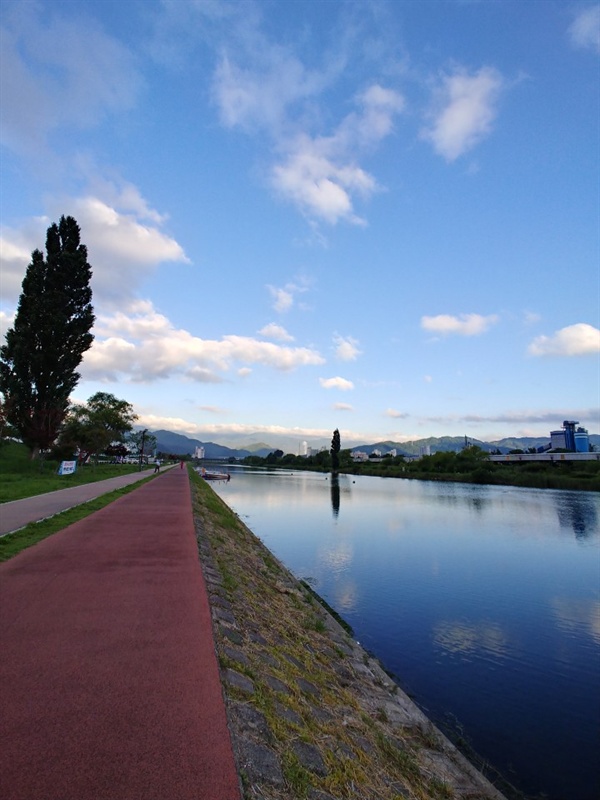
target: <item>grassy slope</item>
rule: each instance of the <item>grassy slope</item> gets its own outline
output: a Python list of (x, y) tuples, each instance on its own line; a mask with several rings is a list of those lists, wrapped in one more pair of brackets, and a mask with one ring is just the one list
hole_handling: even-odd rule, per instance
[(0, 445), (0, 503), (21, 499), (57, 490), (98, 481), (138, 471), (138, 467), (134, 465), (121, 465), (103, 464), (81, 467), (72, 475), (58, 476), (57, 471), (59, 465), (56, 461), (34, 462), (30, 460), (28, 450), (21, 443), (7, 442)]

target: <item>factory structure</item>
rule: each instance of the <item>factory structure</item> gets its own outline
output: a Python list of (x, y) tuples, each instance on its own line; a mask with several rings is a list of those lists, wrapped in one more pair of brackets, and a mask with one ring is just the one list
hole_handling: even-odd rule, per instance
[(550, 434), (551, 438), (550, 449), (555, 450), (565, 450), (569, 452), (586, 453), (590, 452), (589, 433), (584, 427), (575, 427), (580, 424), (576, 421), (572, 421), (564, 420), (562, 429), (553, 431)]

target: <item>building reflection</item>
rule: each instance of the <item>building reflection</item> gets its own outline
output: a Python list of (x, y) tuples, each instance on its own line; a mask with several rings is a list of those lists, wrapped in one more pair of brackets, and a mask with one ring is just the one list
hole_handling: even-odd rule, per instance
[(581, 492), (573, 493), (555, 493), (556, 508), (561, 528), (571, 528), (575, 534), (576, 539), (587, 539), (598, 534), (599, 529), (598, 522), (598, 506), (596, 498), (592, 495), (587, 495)]

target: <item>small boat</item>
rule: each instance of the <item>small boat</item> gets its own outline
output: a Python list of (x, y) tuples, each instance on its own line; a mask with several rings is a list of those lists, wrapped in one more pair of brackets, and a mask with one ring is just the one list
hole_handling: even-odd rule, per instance
[(201, 477), (208, 481), (215, 480), (219, 480), (230, 481), (231, 477), (229, 473), (219, 473), (207, 472), (204, 467), (200, 471)]

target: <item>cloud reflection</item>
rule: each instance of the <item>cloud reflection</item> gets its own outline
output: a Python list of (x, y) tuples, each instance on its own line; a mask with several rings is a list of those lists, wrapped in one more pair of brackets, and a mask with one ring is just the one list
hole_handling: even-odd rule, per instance
[(575, 599), (563, 597), (554, 597), (550, 602), (552, 613), (560, 629), (567, 632), (579, 635), (583, 632), (589, 634), (596, 643), (600, 644), (600, 601), (596, 600)]
[(334, 607), (341, 613), (347, 612), (353, 610), (357, 605), (359, 598), (358, 588), (355, 582), (350, 580), (345, 580), (336, 585), (333, 593), (334, 599)]
[(339, 540), (335, 546), (327, 547), (323, 546), (319, 548), (317, 558), (319, 566), (325, 569), (326, 571), (335, 575), (347, 571), (353, 562), (354, 552), (354, 548), (348, 540)]
[(508, 636), (498, 624), (490, 621), (482, 621), (478, 623), (473, 623), (462, 621), (448, 621), (439, 622), (433, 629), (433, 640), (434, 644), (450, 654), (466, 656), (482, 652), (490, 653), (498, 657), (505, 657), (508, 652)]

